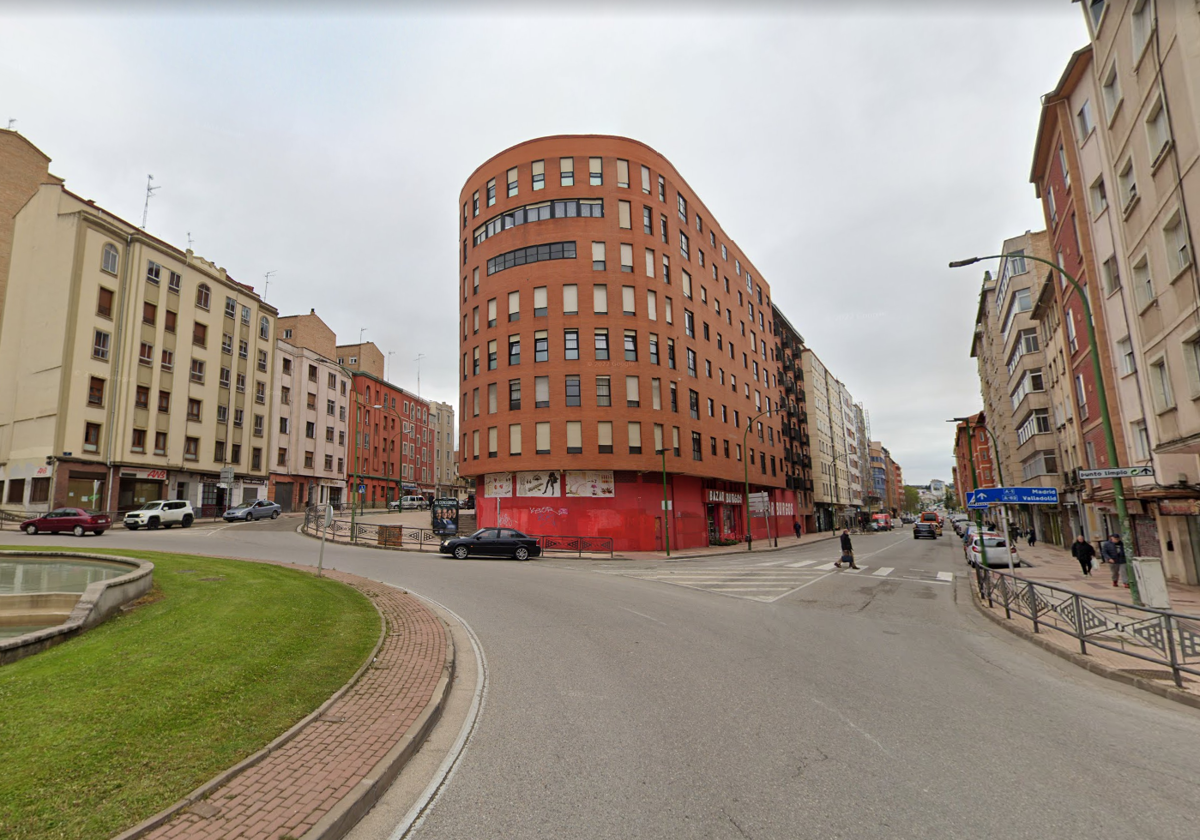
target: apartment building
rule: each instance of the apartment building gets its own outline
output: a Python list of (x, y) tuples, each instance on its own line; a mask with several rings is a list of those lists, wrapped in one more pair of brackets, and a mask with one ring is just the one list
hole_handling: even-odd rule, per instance
[[(422, 495), (432, 499), (434, 491), (432, 454), (434, 437), (430, 425), (430, 404), (413, 394), (370, 373), (354, 371), (351, 388), (349, 432), (352, 444), (347, 467), (352, 493), (358, 493), (353, 500), (369, 507), (382, 507), (404, 495)], [(358, 364), (370, 364), (378, 350), (371, 345), (356, 345)]]
[(454, 457), (455, 431), (455, 418), (454, 407), (449, 404), (430, 400), (429, 404), (430, 420), (430, 427), (434, 437), (433, 444), (434, 461), (433, 472), (434, 492), (436, 497), (456, 497), (457, 471)]
[(777, 307), (772, 305), (776, 343), (772, 349), (780, 391), (777, 396), (783, 412), (784, 466), (787, 487), (794, 491), (797, 508), (797, 518), (805, 534), (816, 530), (815, 510), (813, 504), (813, 477), (808, 422), (807, 401), (803, 363), (804, 339)]
[(954, 451), (954, 482), (959, 503), (965, 510), (968, 496), (975, 489), (999, 486), (997, 481), (991, 443), (986, 426), (987, 421), (984, 413), (980, 412), (956, 424)]
[(336, 350), (336, 359), (338, 364), (351, 371), (365, 373), (382, 380), (386, 379), (385, 362), (385, 356), (373, 342), (362, 342), (355, 344), (337, 345)]
[(342, 505), (346, 500), (346, 471), (348, 452), (348, 418), (350, 373), (336, 362), (336, 335), (313, 310), (309, 314), (279, 317), (272, 389), (276, 418), (271, 435), (270, 497), (286, 512), (318, 504)]
[[(480, 525), (504, 523), (539, 534), (582, 534), (612, 537), (617, 549), (684, 547), (790, 530), (796, 514), (794, 492), (786, 488), (776, 366), (771, 361), (774, 333), (769, 284), (668, 160), (646, 145), (628, 138), (590, 135), (545, 137), (519, 144), (487, 160), (467, 179), (461, 193), (461, 377), (459, 472), (477, 481)], [(743, 519), (743, 488), (747, 470), (753, 492), (767, 493), (768, 515)], [(663, 472), (670, 510), (663, 510)]]
[[(47, 171), (48, 157), (13, 132), (0, 132), (2, 196), (7, 211), (25, 196), (11, 218), (0, 218), (8, 263), (0, 335), (0, 469), (4, 508), (38, 510), (65, 505), (119, 511), (161, 498), (187, 499), (210, 514), (230, 504), (266, 496), (268, 427), (272, 418), (268, 391), (275, 347), (275, 309), (215, 264), (154, 237), (67, 189)], [(233, 483), (220, 483), (222, 467), (233, 467)]]

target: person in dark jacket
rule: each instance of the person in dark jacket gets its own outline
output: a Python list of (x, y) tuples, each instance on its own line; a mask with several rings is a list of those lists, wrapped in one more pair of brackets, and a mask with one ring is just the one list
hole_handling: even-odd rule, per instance
[(1071, 552), (1080, 564), (1083, 573), (1086, 577), (1091, 574), (1093, 559), (1096, 553), (1094, 547), (1086, 540), (1082, 534), (1079, 534), (1072, 545)]
[(802, 536), (802, 527), (797, 519), (794, 523), (794, 532), (796, 537), (799, 538)]
[(1035, 546), (1037, 538), (1036, 532), (1033, 527), (1030, 527), (1028, 534), (1028, 544), (1031, 548)]
[[(1125, 574), (1126, 556), (1122, 541), (1119, 535), (1113, 534), (1101, 545), (1101, 558), (1111, 566), (1112, 582), (1113, 587), (1119, 586)], [(1125, 581), (1125, 587), (1130, 585)]]
[(834, 565), (840, 569), (843, 563), (848, 563), (850, 569), (859, 569), (854, 561), (851, 538), (848, 529), (844, 529), (840, 539), (840, 543), (842, 554), (841, 558)]

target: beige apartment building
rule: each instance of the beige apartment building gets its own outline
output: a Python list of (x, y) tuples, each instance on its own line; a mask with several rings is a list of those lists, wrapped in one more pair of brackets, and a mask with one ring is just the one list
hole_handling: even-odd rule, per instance
[(851, 526), (857, 519), (857, 509), (862, 503), (862, 469), (855, 404), (843, 384), (834, 377), (813, 351), (805, 346), (802, 353), (802, 365), (811, 415), (810, 429), (815, 429), (816, 446), (812, 449), (814, 484), (813, 498), (818, 531)]
[[(269, 390), (275, 343), (275, 309), (211, 262), (165, 243), (71, 192), (46, 171), (47, 156), (9, 131), (0, 136), (5, 165), (0, 174), (7, 198), (22, 191), (28, 196), (11, 219), (0, 218), (8, 246), (8, 268), (0, 329), (0, 473), (4, 509), (43, 510), (64, 504), (117, 512), (160, 498), (184, 498), (211, 514), (232, 503), (266, 496), (268, 428), (272, 418)], [(232, 467), (234, 481), (219, 487), (222, 467)], [(9, 179), (14, 171), (25, 181), (15, 185)]]
[(337, 345), (336, 350), (336, 362), (351, 371), (369, 374), (381, 380), (385, 379), (385, 356), (373, 342), (363, 342), (356, 344)]
[(271, 454), (270, 496), (286, 512), (318, 504), (340, 505), (346, 501), (347, 446), (350, 376), (335, 360), (337, 352), (335, 333), (311, 309), (309, 314), (280, 317), (272, 390), (277, 416), (271, 435)]
[(453, 406), (441, 402), (429, 401), (429, 431), (433, 435), (434, 467), (432, 477), (435, 487), (435, 497), (457, 497), (457, 467), (454, 459), (455, 431), (455, 416)]

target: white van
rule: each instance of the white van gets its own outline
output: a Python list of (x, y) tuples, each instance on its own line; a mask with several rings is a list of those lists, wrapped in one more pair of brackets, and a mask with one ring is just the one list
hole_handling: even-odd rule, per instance
[(392, 501), (389, 506), (392, 510), (423, 510), (428, 509), (428, 501), (422, 496), (405, 496), (400, 499)]

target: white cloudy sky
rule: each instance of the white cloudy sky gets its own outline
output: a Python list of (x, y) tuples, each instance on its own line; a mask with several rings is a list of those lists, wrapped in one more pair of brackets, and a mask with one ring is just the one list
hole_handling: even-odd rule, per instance
[(357, 340), (360, 328), (390, 356), (389, 379), (416, 390), (416, 356), (422, 352), (422, 395), (456, 403), (458, 192), (480, 162), (522, 139), (556, 133), (612, 133), (641, 139), (671, 160), (772, 286), (774, 300), (870, 414), (873, 436), (890, 448), (911, 484), (950, 476), (953, 416), (977, 411), (981, 401), (969, 346), (981, 268), (947, 270), (947, 260), (995, 251), (1005, 237), (1044, 226), (1028, 177), (1041, 95), (1054, 86), (1071, 52), (1087, 42), (1081, 6), (1068, 0), (835, 2), (695, 4), (507, 4), (405, 3), (218, 5), (201, 15), (180, 4), (0, 3), (0, 116), (47, 153), (70, 188), (132, 221), (140, 221), (148, 172), (162, 188), (152, 201), (148, 231), (185, 248), (189, 231), (196, 251), (255, 287), (274, 269), (268, 300), (285, 315), (315, 308), (343, 341)]

